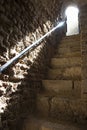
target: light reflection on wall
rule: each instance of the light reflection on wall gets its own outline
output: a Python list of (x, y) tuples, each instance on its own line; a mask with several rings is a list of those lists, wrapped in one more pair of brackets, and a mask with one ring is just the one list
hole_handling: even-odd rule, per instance
[(0, 92), (1, 90), (3, 94), (2, 95), (1, 97), (0, 95), (0, 113), (4, 113), (5, 110), (8, 104), (7, 103), (7, 99), (9, 101), (10, 100), (10, 96), (7, 96), (7, 92), (9, 88), (9, 90), (10, 94), (17, 91), (18, 88), (17, 88), (19, 84), (20, 86), (21, 82), (17, 83), (13, 83), (4, 81), (2, 82), (0, 79)]
[[(20, 79), (20, 81), (16, 83), (9, 82), (3, 81), (3, 83), (0, 79), (0, 91), (3, 93), (1, 97), (0, 95), (0, 113), (4, 113), (5, 110), (8, 105), (7, 103), (7, 99), (9, 101), (11, 97), (9, 97), (11, 96), (7, 94), (9, 89), (10, 94), (13, 93), (15, 93), (18, 89), (17, 90), (18, 85), (20, 85), (21, 84), (21, 79), (24, 79), (25, 77), (25, 73), (26, 75), (28, 74), (27, 69), (28, 71), (30, 70), (32, 65), (33, 65), (35, 61), (38, 57), (40, 52), (44, 46), (42, 43), (41, 45), (37, 47), (26, 56), (21, 59), (20, 60), (20, 61), (13, 66), (12, 69), (14, 73), (13, 78), (17, 78)], [(64, 21), (63, 21), (59, 23), (58, 24), (58, 25), (51, 30), (50, 27), (51, 29), (52, 23), (51, 25), (50, 21), (48, 21), (44, 24), (43, 28), (45, 30), (42, 31), (40, 27), (33, 33), (32, 33), (31, 37), (29, 34), (29, 36), (25, 36), (25, 42), (26, 46), (29, 46), (31, 42), (32, 43), (36, 41), (37, 39), (37, 42), (39, 38), (42, 38), (42, 36), (46, 36), (44, 38), (48, 36), (54, 31), (58, 28), (64, 25)], [(24, 44), (22, 38), (21, 41), (18, 41), (16, 47), (12, 47), (11, 51), (10, 49), (11, 57), (17, 56), (16, 55), (19, 53), (24, 49), (23, 44)], [(30, 64), (28, 63), (29, 61), (30, 63)], [(45, 40), (44, 42), (46, 42)]]
[[(42, 47), (43, 49), (43, 43), (42, 45), (37, 47), (37, 48), (30, 52), (29, 53), (28, 55), (20, 59), (20, 61), (13, 66), (12, 69), (14, 73), (13, 78), (17, 78), (20, 79), (20, 81), (16, 83), (13, 83), (8, 81), (4, 81), (0, 80), (0, 91), (2, 94), (0, 96), (0, 115), (2, 112), (3, 114), (6, 109), (8, 105), (7, 102), (8, 101), (12, 98), (9, 96), (7, 96), (7, 92), (8, 94), (7, 90), (9, 87), (10, 93), (14, 93), (19, 89), (17, 88), (19, 84), (20, 85), (21, 85), (21, 79), (24, 79), (25, 78), (24, 74), (26, 73), (26, 76), (28, 72), (26, 71), (29, 70), (30, 70), (32, 65), (33, 65), (34, 61), (37, 59), (39, 54), (41, 50)], [(19, 41), (17, 41), (18, 44), (10, 49), (10, 58), (15, 56), (28, 46), (30, 45), (45, 34), (47, 32), (48, 32), (51, 26), (52, 25), (50, 21), (48, 21), (44, 24), (47, 26), (44, 26), (43, 31), (41, 30), (40, 26), (37, 28), (35, 32), (30, 33), (26, 35), (24, 39), (22, 39)]]
[(67, 31), (66, 35), (72, 35), (80, 33), (79, 32), (79, 24), (78, 15), (79, 11), (78, 8), (71, 6), (67, 8), (65, 13), (67, 17)]

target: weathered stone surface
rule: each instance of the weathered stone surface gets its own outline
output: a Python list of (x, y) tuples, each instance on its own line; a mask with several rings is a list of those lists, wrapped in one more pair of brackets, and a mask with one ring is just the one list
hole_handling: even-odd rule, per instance
[(81, 98), (81, 81), (75, 81), (73, 82), (69, 80), (43, 80), (42, 84), (43, 84), (44, 89), (44, 93), (43, 94), (49, 97), (56, 96), (60, 97), (75, 98)]
[(55, 53), (54, 58), (61, 58), (65, 57), (63, 58), (72, 57), (70, 58), (75, 57), (81, 57), (81, 52), (77, 51), (79, 52), (75, 51), (77, 52), (73, 52), (67, 53), (68, 52), (64, 53), (60, 53), (60, 54), (57, 52)]
[(68, 68), (69, 67), (65, 68), (60, 68), (54, 69), (50, 69), (48, 75), (49, 79), (63, 79), (61, 80), (66, 79), (72, 79), (70, 80), (74, 79), (72, 80), (77, 79), (81, 79), (81, 67), (72, 67)]
[(64, 67), (68, 67), (81, 66), (81, 57), (71, 57), (73, 58), (70, 57), (68, 58), (52, 58), (51, 62), (51, 66), (54, 68), (59, 68), (60, 66), (60, 68)]
[(80, 38), (79, 41), (62, 41), (59, 43), (58, 44), (58, 48), (67, 48), (67, 47), (71, 49), (80, 48)]
[[(58, 47), (56, 51), (56, 53), (54, 57), (72, 57), (73, 58), (73, 57), (80, 57), (81, 56), (81, 45), (80, 45), (80, 36), (79, 36), (79, 40), (76, 40), (74, 38), (72, 35), (71, 37), (69, 36), (69, 38), (65, 38), (65, 40), (63, 40), (58, 44)], [(73, 38), (71, 39), (71, 38)], [(68, 39), (66, 40), (66, 39)], [(72, 40), (73, 39), (73, 41)], [(70, 39), (69, 38), (70, 38)], [(71, 39), (71, 40), (70, 39)], [(75, 41), (74, 41), (75, 40)]]
[(84, 120), (87, 114), (86, 109), (86, 105), (84, 101), (79, 99), (77, 100), (73, 100), (60, 98), (60, 99), (56, 97), (55, 96), (52, 100), (51, 112), (52, 116), (59, 119), (74, 120), (79, 121), (79, 122)]
[(70, 96), (70, 95), (72, 92), (72, 81), (60, 80), (43, 80), (43, 86), (47, 94), (48, 92), (48, 95), (53, 95), (51, 96), (58, 95), (59, 97), (63, 96), (62, 97)]
[(77, 35), (69, 36), (63, 38), (61, 42), (66, 42), (67, 45), (67, 42), (75, 42), (80, 40), (80, 34)]

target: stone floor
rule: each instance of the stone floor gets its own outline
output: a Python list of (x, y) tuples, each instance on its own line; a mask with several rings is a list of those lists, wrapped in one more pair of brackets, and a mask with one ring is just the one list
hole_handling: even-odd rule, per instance
[(34, 119), (28, 120), (27, 121), (24, 126), (23, 130), (87, 130), (87, 127), (84, 125), (82, 125), (84, 126), (75, 124), (71, 123), (73, 124), (66, 122), (68, 123), (64, 122), (59, 122), (55, 123), (43, 120), (39, 119), (38, 119), (32, 118)]

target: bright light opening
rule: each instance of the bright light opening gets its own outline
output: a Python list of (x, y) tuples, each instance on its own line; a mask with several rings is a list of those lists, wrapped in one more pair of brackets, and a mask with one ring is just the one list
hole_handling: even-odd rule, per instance
[(79, 9), (75, 7), (71, 6), (67, 8), (65, 12), (67, 19), (67, 31), (66, 35), (72, 35), (80, 33), (79, 32), (79, 20), (78, 19)]

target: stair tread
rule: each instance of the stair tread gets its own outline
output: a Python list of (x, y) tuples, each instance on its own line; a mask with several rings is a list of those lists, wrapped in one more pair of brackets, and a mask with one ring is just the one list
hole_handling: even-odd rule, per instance
[(73, 52), (75, 56), (76, 54), (78, 57), (78, 52), (81, 56), (81, 53), (80, 48), (71, 48), (68, 47), (64, 48), (59, 48), (55, 51), (56, 55), (67, 55), (71, 53), (72, 56), (73, 54)]
[(73, 53), (77, 52), (80, 52), (80, 47), (71, 47), (65, 46), (67, 47), (58, 47), (57, 49), (57, 53), (61, 54), (62, 53), (68, 53), (75, 52)]
[(75, 57), (69, 58), (71, 57), (65, 58), (61, 57), (63, 58), (52, 58), (51, 61), (51, 66), (54, 68), (63, 67), (65, 67), (74, 66), (72, 67), (77, 66), (81, 66), (81, 57)]
[(79, 51), (75, 52), (67, 52), (69, 53), (65, 52), (67, 53), (62, 53), (56, 52), (53, 58), (64, 58), (65, 56), (65, 58), (69, 57), (67, 58), (72, 57), (70, 58), (75, 57), (81, 57), (81, 52)]
[(61, 40), (59, 44), (58, 42), (58, 47), (56, 48), (61, 47), (68, 47), (66, 46), (71, 47), (80, 47), (80, 40), (75, 41), (77, 40), (73, 41), (71, 41)]
[[(32, 118), (32, 116), (30, 120), (30, 117), (28, 120), (28, 117), (24, 125), (24, 128), (23, 130), (27, 129), (25, 130), (83, 130), (83, 127), (80, 126), (73, 123), (68, 122), (64, 121), (56, 120), (57, 119), (51, 120), (46, 119), (35, 117)], [(85, 128), (84, 130), (86, 130)]]

